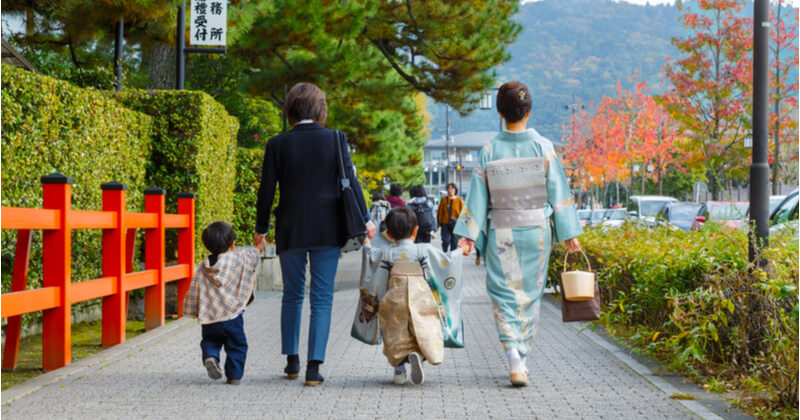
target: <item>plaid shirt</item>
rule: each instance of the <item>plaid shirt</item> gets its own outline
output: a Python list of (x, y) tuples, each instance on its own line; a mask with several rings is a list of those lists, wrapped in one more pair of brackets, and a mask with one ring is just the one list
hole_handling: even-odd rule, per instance
[(216, 264), (210, 267), (208, 258), (204, 259), (197, 268), (184, 301), (184, 316), (196, 318), (202, 324), (208, 324), (223, 321), (229, 319), (243, 310), (254, 291), (256, 278), (256, 267), (260, 257), (258, 250), (253, 247), (242, 247), (219, 255)]

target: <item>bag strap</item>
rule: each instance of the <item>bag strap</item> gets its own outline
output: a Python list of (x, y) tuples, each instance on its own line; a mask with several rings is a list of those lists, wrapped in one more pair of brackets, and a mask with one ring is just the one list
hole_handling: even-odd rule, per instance
[[(579, 252), (583, 255), (585, 262), (586, 262), (590, 272), (592, 271), (590, 262), (588, 258), (583, 250)], [(570, 254), (569, 250), (565, 253), (564, 264), (562, 272), (566, 272), (567, 270), (567, 259)]]
[(344, 161), (342, 147), (342, 141), (343, 133), (339, 130), (335, 130), (335, 143), (338, 165), (341, 186), (342, 190), (350, 189), (350, 181), (346, 174), (344, 165)]

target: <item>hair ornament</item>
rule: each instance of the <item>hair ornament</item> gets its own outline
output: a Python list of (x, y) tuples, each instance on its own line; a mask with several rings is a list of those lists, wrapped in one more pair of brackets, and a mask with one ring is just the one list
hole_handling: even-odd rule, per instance
[(521, 101), (523, 101), (525, 100), (527, 96), (527, 92), (526, 89), (523, 88), (518, 91), (518, 96)]

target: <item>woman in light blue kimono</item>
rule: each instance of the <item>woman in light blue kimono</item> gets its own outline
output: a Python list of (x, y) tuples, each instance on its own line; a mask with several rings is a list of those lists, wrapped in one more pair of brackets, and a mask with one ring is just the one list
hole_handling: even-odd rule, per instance
[(511, 384), (515, 386), (527, 386), (526, 358), (532, 351), (531, 343), (537, 331), (540, 305), (546, 280), (548, 261), (552, 244), (564, 241), (570, 252), (579, 252), (580, 246), (576, 237), (583, 233), (564, 171), (554, 151), (552, 143), (531, 128), (525, 129), (532, 105), (530, 90), (521, 82), (509, 82), (500, 87), (497, 96), (498, 109), (506, 124), (506, 129), (484, 145), (480, 153), (479, 164), (472, 175), (465, 207), (453, 233), (462, 237), (460, 246), (467, 252), (475, 247), (485, 256), (487, 271), (486, 282), (488, 294), (491, 298), (498, 334), (509, 360)]

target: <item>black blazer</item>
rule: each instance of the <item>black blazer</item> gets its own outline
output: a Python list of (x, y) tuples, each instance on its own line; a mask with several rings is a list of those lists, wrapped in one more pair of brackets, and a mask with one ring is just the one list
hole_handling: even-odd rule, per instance
[[(267, 144), (262, 167), (262, 176), (257, 202), (256, 233), (265, 234), (270, 228), (269, 221), (277, 183), (279, 187), (279, 204), (275, 212), (276, 218), (275, 226), (276, 252), (296, 248), (305, 248), (325, 246), (343, 246), (344, 232), (340, 225), (341, 208), (339, 204), (340, 190), (336, 155), (335, 132), (315, 123), (297, 125), (292, 129), (270, 139)], [(365, 224), (369, 217), (361, 188), (355, 176), (354, 170), (345, 139), (344, 160), (345, 170), (365, 216)]]

